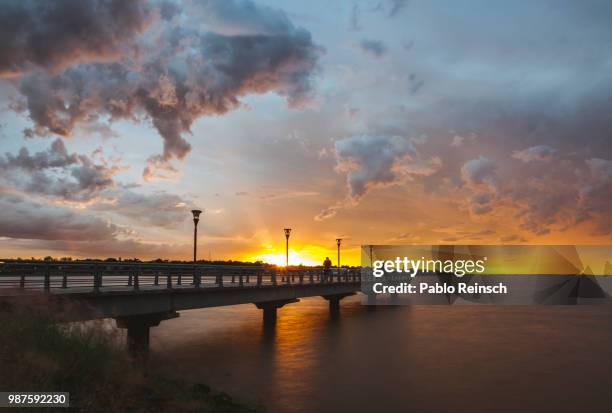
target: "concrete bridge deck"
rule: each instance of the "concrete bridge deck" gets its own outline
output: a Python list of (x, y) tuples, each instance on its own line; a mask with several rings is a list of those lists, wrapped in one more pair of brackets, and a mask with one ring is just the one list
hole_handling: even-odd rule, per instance
[[(297, 302), (304, 297), (321, 296), (329, 301), (331, 315), (338, 315), (340, 299), (360, 291), (361, 270), (357, 268), (342, 268), (326, 273), (321, 268), (297, 267), (287, 269), (268, 266), (249, 265), (245, 266), (229, 265), (85, 262), (60, 262), (38, 263), (13, 262), (0, 264), (0, 302), (22, 302), (31, 299), (31, 295), (44, 295), (53, 311), (60, 314), (63, 321), (77, 321), (99, 318), (114, 318), (119, 328), (127, 328), (130, 351), (141, 352), (148, 348), (149, 330), (164, 320), (179, 317), (179, 311), (192, 309), (252, 303), (263, 311), (264, 326), (275, 324), (277, 309), (287, 304)], [(70, 307), (70, 312), (61, 310)]]

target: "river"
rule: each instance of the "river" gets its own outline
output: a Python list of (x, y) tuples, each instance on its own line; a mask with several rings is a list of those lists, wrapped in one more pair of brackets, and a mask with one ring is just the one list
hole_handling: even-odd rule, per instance
[(261, 311), (250, 305), (183, 311), (180, 318), (162, 322), (160, 326), (152, 329), (152, 360), (171, 376), (207, 383), (217, 390), (227, 391), (240, 401), (263, 404), (270, 413), (309, 412), (423, 412), (612, 411), (612, 306), (413, 306), (369, 308), (361, 305), (359, 297), (349, 297), (341, 302), (341, 315), (337, 320), (330, 317), (327, 302), (320, 298), (311, 298), (280, 308), (275, 332), (263, 331)]

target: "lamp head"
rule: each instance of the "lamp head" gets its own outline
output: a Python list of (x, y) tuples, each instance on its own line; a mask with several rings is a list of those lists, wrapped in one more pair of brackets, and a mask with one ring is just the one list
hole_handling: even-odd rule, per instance
[(286, 237), (289, 238), (291, 232), (291, 228), (285, 228), (284, 231)]
[(193, 215), (193, 219), (195, 224), (197, 224), (199, 220), (199, 217), (202, 212), (201, 210), (195, 209), (191, 211)]
[(336, 239), (337, 245), (338, 246), (340, 246), (342, 241), (342, 238), (338, 238)]

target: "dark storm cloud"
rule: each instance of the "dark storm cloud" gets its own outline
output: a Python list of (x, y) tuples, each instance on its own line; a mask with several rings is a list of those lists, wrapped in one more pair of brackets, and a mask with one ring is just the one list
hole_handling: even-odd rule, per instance
[(47, 204), (43, 204), (28, 200), (18, 195), (0, 191), (0, 237), (25, 239), (78, 241), (91, 240), (112, 240), (118, 232), (119, 228), (98, 218), (77, 212), (69, 208)]
[(360, 49), (366, 54), (374, 58), (380, 58), (384, 56), (387, 52), (387, 48), (383, 42), (377, 40), (363, 39), (359, 44)]
[[(274, 91), (287, 99), (290, 106), (302, 106), (310, 97), (312, 76), (322, 49), (314, 44), (308, 31), (295, 27), (282, 11), (256, 5), (249, 1), (218, 1), (193, 2), (192, 9), (162, 11), (166, 18), (157, 19), (150, 29), (137, 38), (126, 40), (126, 47), (136, 47), (139, 52), (138, 58), (127, 55), (110, 62), (96, 63), (97, 59), (80, 59), (60, 73), (39, 69), (21, 76), (19, 89), (26, 101), (27, 110), (34, 124), (30, 134), (44, 135), (50, 133), (68, 137), (79, 123), (98, 122), (100, 117), (137, 119), (146, 114), (164, 140), (163, 154), (151, 158), (144, 174), (145, 178), (153, 177), (157, 168), (168, 168), (168, 160), (184, 158), (192, 147), (182, 136), (190, 132), (191, 124), (200, 117), (223, 114), (238, 107), (242, 96)], [(206, 16), (204, 26), (198, 16)]]
[(78, 61), (104, 61), (114, 59), (125, 49), (126, 44), (145, 28), (150, 17), (144, 1), (140, 0), (129, 1), (117, 0), (8, 0), (3, 2), (0, 11), (0, 76), (16, 76), (34, 67), (56, 70)]
[(74, 153), (69, 154), (64, 144), (60, 139), (56, 139), (47, 150), (31, 154), (28, 149), (24, 147), (15, 155), (8, 153), (0, 157), (0, 170), (2, 174), (0, 181), (9, 186), (37, 195), (47, 195), (73, 201), (86, 201), (98, 195), (102, 190), (112, 187), (114, 183), (112, 176), (117, 172), (117, 168), (95, 163), (88, 157)]

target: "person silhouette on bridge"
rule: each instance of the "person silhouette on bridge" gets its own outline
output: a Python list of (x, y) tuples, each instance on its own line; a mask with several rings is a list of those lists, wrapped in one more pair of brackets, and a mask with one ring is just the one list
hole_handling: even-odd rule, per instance
[(324, 282), (327, 282), (329, 279), (330, 283), (332, 281), (331, 276), (331, 267), (332, 263), (328, 256), (326, 258), (323, 264), (324, 268)]

